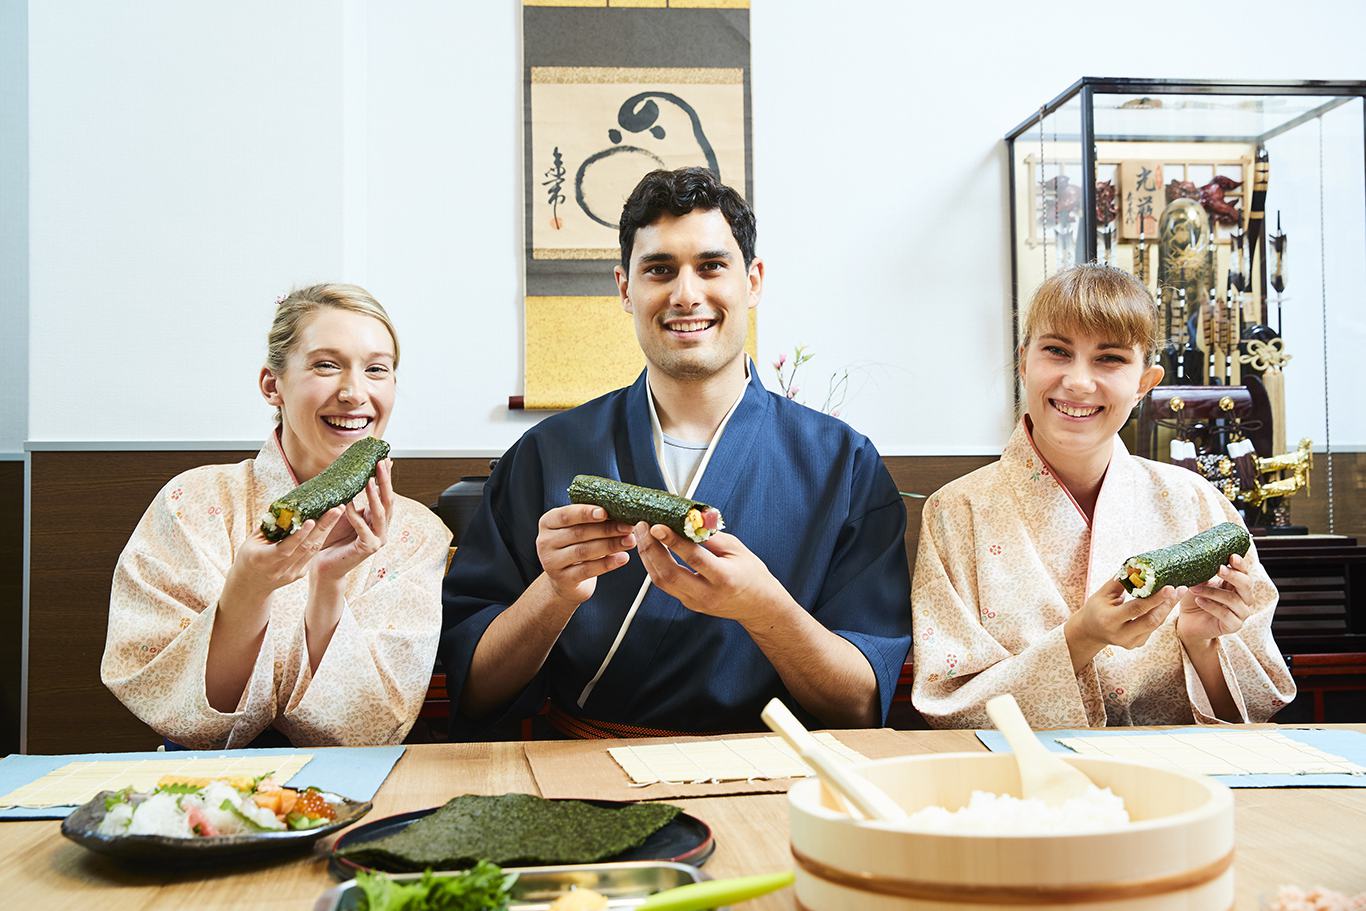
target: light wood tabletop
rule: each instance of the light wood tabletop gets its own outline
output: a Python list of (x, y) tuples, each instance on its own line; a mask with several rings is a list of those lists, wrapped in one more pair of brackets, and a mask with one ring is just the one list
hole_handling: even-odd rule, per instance
[[(129, 868), (89, 851), (60, 836), (58, 820), (0, 822), (0, 904), (11, 909), (197, 909), (239, 908), (306, 909), (335, 882), (328, 876), (324, 843), (311, 855), (281, 863), (238, 866), (219, 871), (185, 872)], [(1351, 894), (1366, 891), (1366, 788), (1291, 788), (1283, 789), (1235, 789), (1237, 908), (1254, 909), (1281, 884), (1320, 886)], [(437, 805), (460, 793), (538, 792), (520, 743), (411, 745), (374, 799), (374, 809), (365, 821)], [(704, 869), (714, 878), (790, 869), (786, 796), (781, 793), (671, 800), (713, 827), (718, 847)], [(888, 752), (921, 753), (981, 750), (981, 745), (970, 731), (907, 732), (886, 730), (877, 735), (887, 740)], [(747, 911), (775, 911), (794, 907), (790, 889), (746, 904)], [(1366, 731), (1366, 724), (1345, 726)]]

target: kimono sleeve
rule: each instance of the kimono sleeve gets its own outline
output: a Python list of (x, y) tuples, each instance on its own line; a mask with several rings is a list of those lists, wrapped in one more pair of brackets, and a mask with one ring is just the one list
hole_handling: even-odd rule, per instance
[(245, 745), (270, 724), (275, 709), (272, 628), (268, 632), (235, 712), (220, 713), (208, 703), (205, 684), (207, 656), (219, 599), (233, 556), (231, 526), (237, 498), (229, 480), (211, 468), (185, 474), (167, 484), (147, 509), (117, 562), (112, 585), (106, 645), (101, 664), (101, 680), (130, 711), (164, 737), (192, 748), (214, 748)]
[(919, 543), (912, 594), (915, 651), (912, 703), (930, 725), (939, 728), (973, 728), (991, 726), (984, 707), (987, 700), (1001, 693), (1014, 694), (1024, 714), (1034, 728), (1088, 727), (1090, 723), (1080, 686), (1098, 689), (1094, 669), (1089, 667), (1079, 678), (1074, 672), (1062, 625), (1034, 639), (1018, 654), (1011, 652), (981, 624), (977, 594), (971, 506), (941, 491), (927, 501)]
[[(1294, 698), (1297, 690), (1294, 680), (1272, 635), (1271, 626), (1279, 596), (1274, 584), (1258, 558), (1255, 543), (1246, 555), (1253, 584), (1252, 611), (1237, 632), (1219, 637), (1219, 657), (1225, 680), (1243, 722), (1265, 722)], [(1182, 647), (1181, 654), (1187, 691), (1195, 718), (1202, 723), (1219, 723), (1192, 663)], [(1200, 493), (1208, 518), (1208, 526), (1225, 521), (1243, 524), (1231, 503), (1210, 485), (1201, 483)]]
[(542, 499), (542, 471), (534, 442), (525, 437), (500, 460), (486, 485), (479, 507), (462, 535), (442, 589), (443, 616), (439, 655), (447, 677), (447, 686), (452, 705), (451, 736), (453, 740), (477, 738), (482, 732), (508, 718), (526, 717), (534, 713), (545, 701), (544, 668), (506, 706), (474, 721), (461, 715), (459, 707), (477, 645), (493, 620), (517, 600), (542, 571), (535, 552), (536, 525), (547, 507)]
[(352, 573), (363, 573), (362, 590), (348, 601), (315, 674), (310, 669), (303, 621), (297, 624), (288, 653), (300, 659), (291, 693), (281, 696), (282, 712), (275, 725), (297, 745), (367, 745), (401, 743), (416, 719), (430, 683), (441, 623), (440, 590), (451, 533), (437, 517), (416, 501), (400, 500), (387, 544)]
[(906, 511), (894, 482), (871, 443), (865, 442), (857, 454), (850, 500), (850, 518), (842, 530), (812, 615), (831, 631), (849, 641), (862, 652), (874, 672), (877, 681), (881, 719), (885, 723), (895, 688), (910, 647), (910, 592), (905, 543)]

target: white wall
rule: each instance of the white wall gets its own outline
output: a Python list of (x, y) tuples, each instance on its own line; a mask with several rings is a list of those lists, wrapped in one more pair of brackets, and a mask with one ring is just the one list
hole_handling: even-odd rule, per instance
[(4, 364), (5, 380), (0, 382), (0, 460), (21, 453), (27, 434), (28, 372), (28, 208), (27, 9), (24, 0), (0, 0), (0, 364)]
[[(331, 279), (364, 283), (390, 308), (404, 341), (399, 407), (388, 435), (400, 450), (503, 450), (538, 416), (507, 412), (506, 397), (521, 391), (520, 6), (515, 2), (241, 2), (229, 6), (149, 0), (133, 4), (52, 0), (29, 8), (31, 326), (28, 437), (36, 441), (251, 441), (263, 437), (270, 415), (253, 390), (272, 302), (289, 285)], [(1188, 1), (1151, 3), (1142, 17), (1173, 38), (1143, 41), (1139, 57), (1120, 44), (1134, 11), (1077, 0), (1033, 5), (752, 0), (755, 199), (769, 279), (759, 321), (762, 365), (802, 341), (818, 352), (800, 384), (815, 393), (834, 369), (853, 367), (853, 388), (843, 414), (889, 454), (994, 452), (1010, 428), (1009, 263), (1004, 132), (1083, 74), (1205, 78), (1364, 78), (1360, 41), (1366, 11), (1356, 2), (1320, 2), (1288, 14), (1282, 3), (1258, 0), (1237, 9), (1236, 23), (1275, 23), (1259, 52), (1237, 59), (1237, 49), (1258, 42), (1211, 31)], [(1342, 391), (1334, 415), (1334, 446), (1366, 445), (1366, 415)], [(1332, 288), (1334, 312), (1360, 311), (1359, 287)], [(1340, 350), (1366, 342), (1359, 315)], [(1191, 20), (1188, 40), (1169, 24)]]

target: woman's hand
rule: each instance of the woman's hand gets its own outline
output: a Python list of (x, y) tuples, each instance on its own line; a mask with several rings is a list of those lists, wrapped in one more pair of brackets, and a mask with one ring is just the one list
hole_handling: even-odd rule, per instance
[(1194, 646), (1238, 631), (1252, 611), (1253, 581), (1247, 571), (1248, 565), (1246, 559), (1235, 554), (1231, 556), (1229, 565), (1220, 567), (1218, 575), (1208, 582), (1190, 588), (1180, 602), (1180, 610), (1176, 623), (1176, 630), (1183, 643)]
[(1187, 589), (1168, 586), (1145, 598), (1126, 599), (1126, 590), (1119, 580), (1111, 579), (1089, 597), (1080, 610), (1071, 616), (1065, 624), (1064, 631), (1075, 669), (1078, 673), (1100, 651), (1108, 645), (1116, 645), (1127, 649), (1141, 646), (1165, 620)]
[(273, 592), (304, 577), (343, 514), (342, 507), (331, 509), (317, 520), (308, 520), (295, 532), (277, 543), (269, 542), (257, 527), (238, 549), (224, 584), (224, 600), (234, 603), (261, 603)]
[(337, 525), (311, 566), (314, 578), (320, 582), (340, 585), (348, 573), (386, 544), (394, 500), (392, 485), (392, 463), (387, 458), (377, 465), (374, 477), (365, 485), (366, 509), (360, 510), (353, 501), (338, 509), (344, 510), (345, 523)]

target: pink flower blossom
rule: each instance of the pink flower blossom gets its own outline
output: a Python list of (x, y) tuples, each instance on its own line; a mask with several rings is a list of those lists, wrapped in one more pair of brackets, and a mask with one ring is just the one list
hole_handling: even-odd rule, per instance
[(791, 386), (787, 391), (787, 398), (792, 399), (800, 392), (799, 388), (795, 386)]
[(781, 370), (786, 362), (786, 357), (785, 353), (779, 355), (778, 360), (774, 362), (775, 369)]

